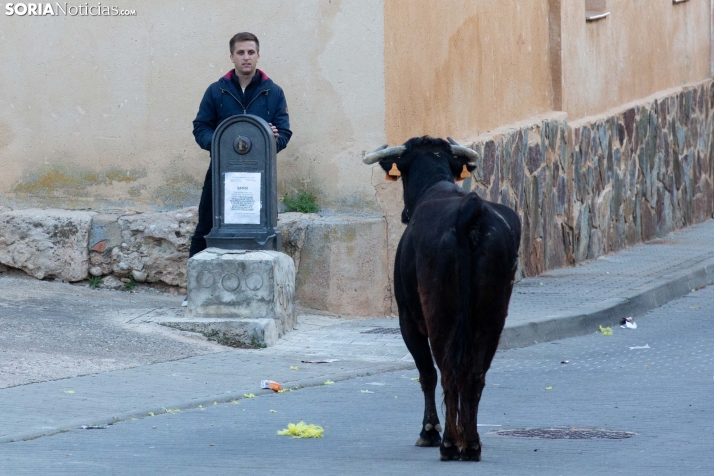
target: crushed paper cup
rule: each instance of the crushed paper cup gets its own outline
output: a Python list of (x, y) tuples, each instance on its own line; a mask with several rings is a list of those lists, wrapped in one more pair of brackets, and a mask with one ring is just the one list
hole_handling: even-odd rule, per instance
[(267, 380), (262, 380), (261, 383), (261, 389), (271, 389), (276, 392), (278, 392), (282, 389), (282, 385), (279, 383), (273, 381)]

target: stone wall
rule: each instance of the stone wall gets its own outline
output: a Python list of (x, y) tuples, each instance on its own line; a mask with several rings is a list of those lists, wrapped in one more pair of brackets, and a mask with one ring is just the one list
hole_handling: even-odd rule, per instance
[(711, 79), (691, 86), (670, 90), (606, 114), (567, 123), (565, 113), (555, 113), (538, 118), (535, 122), (520, 124), (478, 137), (472, 146), (481, 156), (472, 180), (464, 181), (464, 188), (475, 190), (483, 198), (505, 204), (515, 209), (522, 218), (521, 267), (523, 276), (533, 276), (546, 270), (570, 265), (658, 237), (677, 229), (706, 220), (714, 212), (712, 118), (714, 107), (714, 87)]
[(160, 283), (185, 292), (186, 284), (186, 267), (190, 242), (197, 220), (197, 207), (162, 213), (98, 214), (93, 212), (44, 209), (28, 209), (0, 212), (0, 264), (19, 269), (39, 279), (52, 278), (70, 282), (82, 281), (92, 276), (104, 278), (106, 287), (122, 287), (120, 280), (141, 282)]
[[(168, 212), (115, 214), (45, 209), (0, 210), (0, 264), (20, 269), (39, 279), (53, 278), (71, 282), (83, 281), (91, 276), (103, 278), (103, 287), (122, 288), (124, 282), (152, 283), (182, 294), (186, 294), (188, 253), (191, 238), (197, 223), (197, 206)], [(391, 313), (391, 293), (387, 260), (385, 219), (378, 215), (329, 215), (286, 213), (279, 215), (284, 251), (294, 259), (296, 274), (296, 301), (305, 307), (348, 315), (382, 316)]]

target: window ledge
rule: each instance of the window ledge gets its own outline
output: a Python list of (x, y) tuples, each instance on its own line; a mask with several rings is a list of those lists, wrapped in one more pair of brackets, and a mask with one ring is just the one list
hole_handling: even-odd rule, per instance
[(673, 4), (676, 4), (688, 2), (690, 0), (673, 0)]
[(594, 21), (602, 19), (610, 15), (611, 12), (602, 12), (590, 11), (586, 11), (586, 21)]

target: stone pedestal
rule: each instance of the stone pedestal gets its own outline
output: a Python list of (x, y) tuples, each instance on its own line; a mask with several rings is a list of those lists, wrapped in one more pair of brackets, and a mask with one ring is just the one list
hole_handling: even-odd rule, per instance
[(225, 250), (216, 248), (209, 248), (189, 259), (188, 267), (188, 309), (186, 319), (166, 324), (183, 329), (201, 332), (220, 342), (236, 346), (259, 347), (272, 345), (282, 335), (293, 328), (296, 322), (296, 314), (294, 304), (295, 278), (295, 267), (292, 258), (282, 252), (268, 251)]

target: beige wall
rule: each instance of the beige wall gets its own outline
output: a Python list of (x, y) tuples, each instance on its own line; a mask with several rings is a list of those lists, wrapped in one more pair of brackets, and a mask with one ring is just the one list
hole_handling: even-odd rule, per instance
[(603, 112), (609, 109), (650, 95), (658, 91), (699, 81), (710, 75), (710, 0), (692, 0), (679, 4), (673, 4), (672, 0), (607, 0), (607, 9), (612, 14), (601, 20), (586, 23), (584, 1), (576, 0), (561, 0), (561, 9), (563, 110), (567, 112), (570, 120)]
[(603, 112), (622, 104), (646, 97), (658, 91), (702, 80), (710, 75), (710, 0), (695, 0), (675, 5), (671, 0), (607, 0), (606, 6), (611, 15), (600, 21), (585, 22), (585, 0), (537, 0), (532, 2), (473, 0), (448, 0), (436, 3), (426, 0), (385, 0), (385, 48), (386, 132), (390, 143), (400, 143), (413, 136), (424, 134), (472, 138), (483, 132), (552, 110), (565, 110), (571, 120)]
[(389, 144), (400, 143), (413, 136), (427, 134), (436, 136), (473, 137), (481, 132), (543, 113), (552, 109), (548, 24), (548, 0), (515, 1), (467, 0), (385, 0), (385, 48), (386, 128)]
[(273, 0), (254, 2), (225, 0), (181, 2), (155, 0), (150, 2), (115, 2), (119, 7), (137, 9), (136, 17), (9, 17), (0, 12), (0, 179), (0, 192), (5, 202), (19, 207), (34, 204), (70, 208), (93, 207), (167, 208), (197, 204), (209, 158), (194, 142), (191, 125), (205, 88), (230, 69), (228, 40), (234, 33), (245, 30), (255, 32), (261, 40), (261, 68), (286, 90), (294, 135), (287, 149), (279, 155), (278, 173), (281, 192), (300, 185), (316, 190), (323, 202), (343, 206), (374, 204), (371, 171), (358, 158), (364, 149), (384, 141), (383, 5), (381, 0)]

